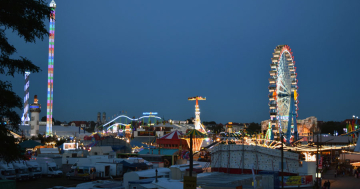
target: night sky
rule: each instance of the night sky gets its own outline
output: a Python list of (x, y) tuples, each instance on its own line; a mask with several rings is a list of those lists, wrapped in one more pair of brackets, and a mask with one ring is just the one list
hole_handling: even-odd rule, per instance
[[(194, 116), (195, 101), (187, 101), (188, 96), (207, 96), (207, 101), (200, 101), (201, 120), (221, 122), (258, 122), (269, 119), (268, 93), (270, 65), (273, 51), (277, 45), (286, 44), (291, 47), (296, 63), (299, 84), (299, 120), (313, 115), (324, 121), (341, 121), (360, 114), (359, 82), (360, 4), (359, 0), (339, 1), (240, 1), (236, 0), (218, 1), (214, 0), (182, 1), (96, 1), (92, 0), (62, 1), (58, 0), (56, 11), (54, 77), (54, 118), (61, 121), (88, 120), (96, 120), (97, 112), (107, 112), (107, 117), (111, 117), (123, 110), (130, 116), (140, 116), (145, 111), (157, 111), (164, 119), (184, 120)], [(26, 43), (14, 33), (7, 31), (9, 40), (17, 49), (17, 56), (25, 56), (41, 68), (43, 72), (30, 74), (30, 102), (33, 103), (33, 97), (36, 93), (42, 106), (41, 116), (46, 116), (48, 37), (42, 41), (38, 40), (36, 44)], [(13, 78), (1, 75), (0, 79), (12, 81), (14, 91), (23, 99), (24, 76), (18, 75)], [(50, 23), (46, 20), (47, 29)]]

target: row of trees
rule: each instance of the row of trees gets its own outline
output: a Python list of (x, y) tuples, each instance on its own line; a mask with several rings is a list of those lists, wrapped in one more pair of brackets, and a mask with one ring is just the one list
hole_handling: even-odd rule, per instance
[[(62, 122), (59, 120), (54, 119), (56, 118), (52, 118), (52, 122), (56, 125), (60, 125)], [(42, 123), (43, 122), (47, 121), (47, 117), (45, 116), (44, 115), (41, 119)]]
[(346, 123), (344, 122), (339, 122), (331, 121), (327, 121), (329, 122), (325, 122), (318, 124), (319, 129), (320, 127), (321, 133), (328, 133), (333, 134), (335, 130), (336, 130), (339, 135), (344, 133), (343, 127), (344, 128), (346, 128)]
[[(210, 130), (214, 133), (219, 133), (225, 131), (224, 125), (220, 124), (218, 124), (214, 121), (210, 121), (208, 122), (204, 121), (203, 124), (208, 127), (206, 128)], [(260, 133), (261, 131), (261, 125), (259, 123), (255, 123), (253, 122), (249, 124), (248, 127), (245, 128), (245, 131), (251, 133)]]

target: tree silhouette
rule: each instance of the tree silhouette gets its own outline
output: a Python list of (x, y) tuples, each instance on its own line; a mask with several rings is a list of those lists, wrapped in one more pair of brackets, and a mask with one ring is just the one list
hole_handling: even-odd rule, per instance
[[(34, 65), (30, 60), (25, 57), (19, 56), (20, 58), (17, 59), (13, 58), (16, 51), (16, 49), (13, 45), (9, 44), (8, 39), (5, 34), (6, 29), (15, 32), (27, 42), (33, 43), (38, 38), (42, 39), (49, 34), (45, 27), (44, 20), (49, 17), (51, 10), (43, 0), (29, 0), (25, 1), (1, 0), (0, 3), (0, 74), (6, 76), (12, 76), (16, 73), (23, 75), (27, 71), (34, 73), (39, 72), (40, 68)], [(10, 134), (10, 130), (18, 131), (18, 124), (20, 124), (20, 117), (14, 109), (18, 108), (22, 110), (22, 99), (12, 91), (12, 84), (7, 81), (0, 80), (0, 126), (0, 155), (7, 163), (21, 158), (21, 151), (18, 145), (16, 145), (14, 137)], [(6, 123), (2, 120), (9, 120)]]

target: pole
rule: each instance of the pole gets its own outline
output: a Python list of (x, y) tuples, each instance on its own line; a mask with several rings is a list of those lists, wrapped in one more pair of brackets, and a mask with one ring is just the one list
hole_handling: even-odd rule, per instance
[[(149, 153), (150, 155), (150, 127), (149, 125), (148, 132), (148, 137), (149, 141), (148, 142)], [(151, 120), (150, 123), (151, 125)]]
[(193, 167), (193, 145), (192, 141), (193, 141), (192, 137), (193, 137), (191, 133), (190, 136), (190, 167), (189, 172), (190, 170), (189, 176), (192, 177)]
[(156, 171), (156, 184), (158, 182), (158, 178), (157, 180), (158, 174), (158, 170), (156, 169), (155, 173)]
[(243, 134), (242, 141), (242, 174), (244, 174), (244, 141), (245, 143), (244, 139), (244, 135)]
[(332, 146), (332, 142), (331, 144), (331, 149), (330, 153), (331, 157), (330, 161), (332, 164), (332, 151), (333, 153)]
[(316, 188), (318, 189), (319, 188), (319, 184), (318, 181), (319, 183), (318, 174), (318, 162), (319, 162), (318, 158), (319, 144), (318, 138), (319, 140), (318, 135), (317, 133), (317, 140), (316, 147), (317, 145), (316, 158)]
[(284, 157), (283, 149), (284, 145), (283, 147), (283, 134), (282, 132), (280, 137), (281, 141), (281, 147), (282, 145), (281, 150), (281, 171), (282, 175), (281, 173), (282, 184), (281, 182), (282, 188), (284, 188), (284, 179), (283, 164), (283, 155)]

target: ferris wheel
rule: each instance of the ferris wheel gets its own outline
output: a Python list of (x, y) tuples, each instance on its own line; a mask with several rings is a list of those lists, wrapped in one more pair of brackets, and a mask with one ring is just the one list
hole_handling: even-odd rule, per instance
[(298, 109), (297, 88), (298, 90), (297, 82), (298, 84), (297, 78), (295, 63), (290, 47), (287, 45), (278, 45), (274, 50), (272, 61), (270, 65), (271, 69), (270, 73), (269, 86), (269, 93), (270, 121), (267, 135), (272, 136), (271, 138), (273, 139), (272, 129), (277, 132), (286, 134), (286, 140), (288, 144), (290, 140), (292, 134), (294, 137), (294, 142), (298, 139), (296, 118), (298, 115), (297, 113)]

